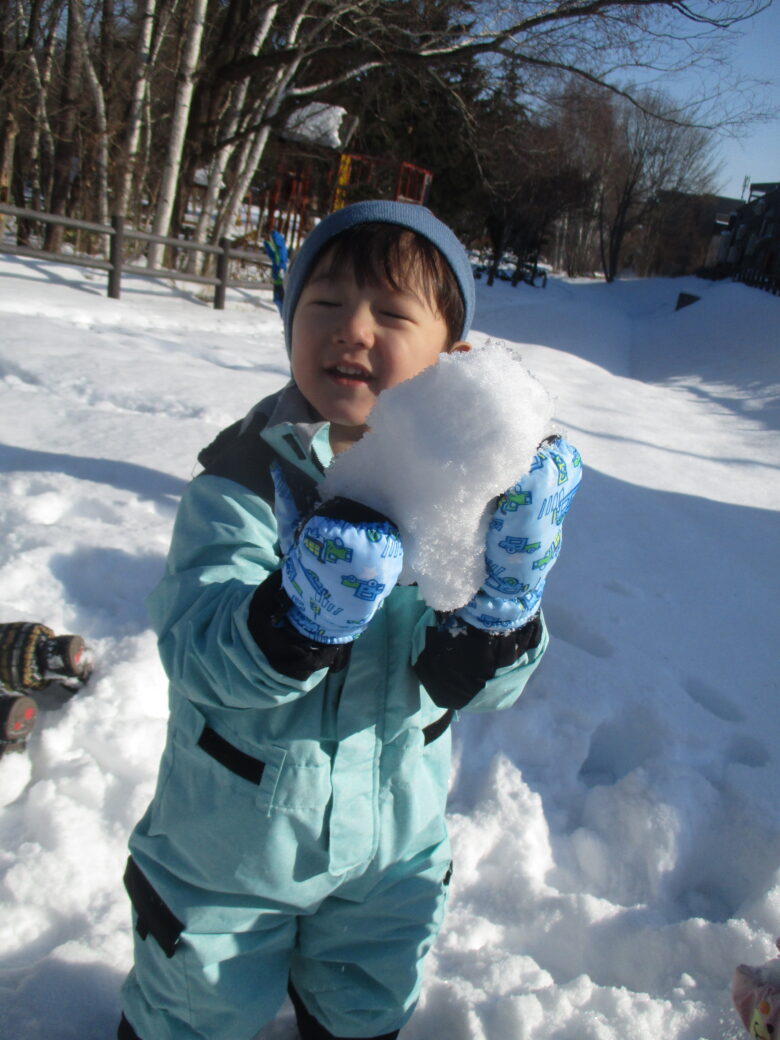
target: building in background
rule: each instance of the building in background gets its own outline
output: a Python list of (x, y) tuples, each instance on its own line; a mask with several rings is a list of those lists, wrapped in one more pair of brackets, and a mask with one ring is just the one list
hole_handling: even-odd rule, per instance
[(645, 223), (632, 235), (627, 236), (626, 257), (634, 271), (641, 276), (675, 277), (705, 270), (714, 265), (721, 242), (721, 236), (728, 228), (734, 212), (742, 203), (737, 199), (709, 194), (698, 195), (676, 191), (663, 191), (659, 196)]
[(727, 230), (721, 237), (714, 269), (720, 274), (775, 293), (780, 293), (780, 181), (751, 184), (748, 201), (738, 207), (733, 215)]

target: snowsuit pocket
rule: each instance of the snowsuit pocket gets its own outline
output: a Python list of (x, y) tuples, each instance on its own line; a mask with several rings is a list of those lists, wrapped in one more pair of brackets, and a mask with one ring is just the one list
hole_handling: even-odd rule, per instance
[(224, 739), (206, 724), (198, 741), (198, 746), (227, 769), (251, 783), (259, 785), (265, 770), (265, 763), (245, 753)]
[[(150, 811), (148, 834), (163, 834), (173, 838), (185, 828), (215, 817), (225, 825), (225, 815), (256, 813), (269, 817), (273, 812), (276, 792), (287, 755), (286, 749), (272, 744), (252, 745), (217, 730), (196, 707), (186, 700), (177, 705), (171, 718), (168, 742), (163, 756), (157, 790)], [(217, 841), (216, 831), (212, 840)]]
[(143, 941), (150, 933), (169, 959), (174, 956), (184, 926), (157, 893), (131, 856), (123, 878), (125, 887), (137, 917), (136, 930)]

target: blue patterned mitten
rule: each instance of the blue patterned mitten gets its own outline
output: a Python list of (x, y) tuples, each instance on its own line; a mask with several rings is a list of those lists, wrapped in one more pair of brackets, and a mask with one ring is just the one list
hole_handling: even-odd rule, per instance
[(287, 618), (299, 632), (312, 641), (329, 644), (352, 642), (362, 633), (396, 583), (402, 569), (403, 551), (397, 529), (386, 517), (354, 501), (341, 498), (331, 500), (320, 506), (305, 523), (284, 557), (282, 569), (282, 586), (293, 604)]
[(582, 471), (581, 457), (575, 448), (562, 438), (543, 442), (533, 460), (529, 473), (499, 498), (486, 538), (486, 557), (487, 579), (474, 598), (455, 614), (473, 626), (494, 633), (513, 631), (528, 622), (539, 609), (546, 578), (560, 551), (562, 536), (562, 523), (580, 483)]

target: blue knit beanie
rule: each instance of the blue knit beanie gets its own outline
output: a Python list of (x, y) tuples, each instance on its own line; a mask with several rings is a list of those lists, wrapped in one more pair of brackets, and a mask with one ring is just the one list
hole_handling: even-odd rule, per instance
[(328, 242), (341, 232), (360, 224), (376, 222), (399, 225), (422, 235), (438, 249), (450, 266), (456, 278), (464, 304), (464, 321), (459, 338), (466, 338), (473, 319), (475, 304), (475, 287), (470, 261), (462, 245), (453, 232), (426, 208), (420, 205), (382, 200), (375, 200), (356, 203), (331, 213), (310, 231), (292, 264), (286, 284), (282, 313), (288, 354), (291, 350), (291, 334), (293, 317), (298, 300), (312, 267)]

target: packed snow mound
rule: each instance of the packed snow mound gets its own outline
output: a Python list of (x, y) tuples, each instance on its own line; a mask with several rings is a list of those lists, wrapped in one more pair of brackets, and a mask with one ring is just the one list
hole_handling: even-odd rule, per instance
[(441, 356), (437, 364), (381, 394), (369, 417), (370, 430), (358, 443), (333, 461), (320, 488), (323, 500), (339, 496), (355, 499), (385, 514), (397, 524), (405, 548), (401, 584), (417, 583), (426, 604), (440, 610), (454, 610), (468, 602), (485, 579), (484, 540), (492, 500), (528, 471), (538, 445), (551, 430), (552, 402), (544, 387), (523, 365), (518, 354), (505, 346), (493, 345)]

